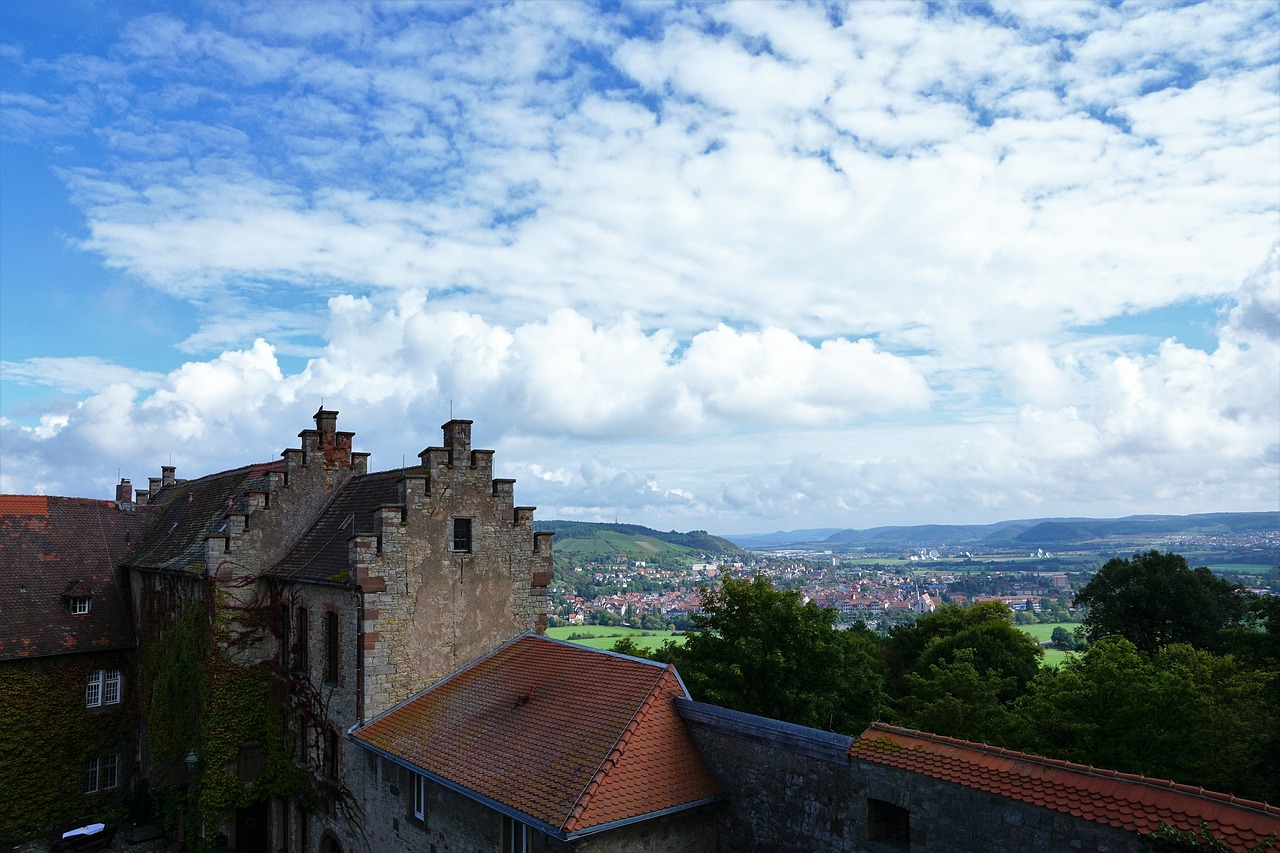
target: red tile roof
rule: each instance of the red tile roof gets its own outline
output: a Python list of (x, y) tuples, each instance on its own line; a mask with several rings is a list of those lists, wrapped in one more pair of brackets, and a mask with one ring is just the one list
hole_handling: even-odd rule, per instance
[[(0, 495), (0, 661), (60, 654), (133, 648), (134, 640), (116, 577), (116, 566), (130, 547), (140, 541), (152, 514), (145, 506), (132, 511), (120, 509), (113, 501), (57, 497)], [(74, 616), (67, 605), (69, 596), (90, 598), (89, 613)]]
[(352, 737), (392, 757), (532, 819), (564, 837), (607, 828), (608, 824), (704, 803), (720, 792), (672, 701), (688, 695), (672, 667), (525, 634), (356, 731)]
[(1280, 835), (1280, 808), (1167, 781), (1095, 768), (877, 723), (867, 728), (848, 750), (852, 758), (910, 771), (1142, 834), (1154, 833), (1163, 822), (1181, 830), (1198, 831), (1202, 823), (1235, 850), (1249, 850), (1274, 832)]

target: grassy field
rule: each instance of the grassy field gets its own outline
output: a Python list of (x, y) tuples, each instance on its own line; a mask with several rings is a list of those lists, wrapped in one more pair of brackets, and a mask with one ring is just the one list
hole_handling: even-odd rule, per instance
[[(658, 649), (668, 638), (681, 645), (684, 641), (684, 635), (666, 631), (648, 631), (627, 627), (612, 627), (593, 625), (547, 628), (546, 635), (554, 639), (565, 640), (576, 633), (580, 638), (569, 641), (584, 646), (607, 650), (621, 637), (630, 637), (637, 645), (647, 649)], [(1079, 623), (1045, 623), (1017, 626), (1039, 642), (1049, 640), (1054, 628), (1063, 627), (1072, 632)], [(1046, 666), (1057, 667), (1067, 658), (1068, 652), (1046, 648), (1043, 660)]]
[[(1226, 572), (1254, 574), (1265, 574), (1269, 572), (1274, 568), (1273, 566), (1257, 564), (1235, 564), (1216, 564), (1207, 566), (1212, 571), (1218, 573)], [(1192, 565), (1200, 565), (1189, 559), (1188, 562)]]
[(679, 644), (684, 643), (684, 635), (663, 631), (645, 631), (640, 629), (625, 627), (611, 627), (594, 625), (547, 628), (546, 636), (555, 639), (568, 640), (571, 635), (593, 635), (589, 638), (574, 639), (569, 642), (599, 649), (609, 650), (617, 640), (623, 637), (629, 637), (640, 647), (650, 649), (656, 649), (669, 639)]
[[(1046, 623), (1016, 626), (1038, 642), (1050, 641), (1054, 628), (1063, 627), (1069, 632), (1073, 632), (1079, 625), (1079, 623)], [(1052, 648), (1045, 648), (1043, 662), (1044, 666), (1055, 667), (1060, 665), (1070, 653)]]

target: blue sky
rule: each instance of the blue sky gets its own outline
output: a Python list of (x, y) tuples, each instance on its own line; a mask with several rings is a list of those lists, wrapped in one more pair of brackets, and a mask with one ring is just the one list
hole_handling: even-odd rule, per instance
[(382, 469), (437, 443), (449, 413), (475, 420), (475, 436), (540, 516), (726, 532), (1052, 516), (1280, 509), (1280, 16), (1274, 3), (707, 4), (447, 3), (16, 3), (0, 4), (0, 490), (109, 497), (118, 475), (142, 482), (172, 460), (183, 477), (277, 457), (323, 401)]

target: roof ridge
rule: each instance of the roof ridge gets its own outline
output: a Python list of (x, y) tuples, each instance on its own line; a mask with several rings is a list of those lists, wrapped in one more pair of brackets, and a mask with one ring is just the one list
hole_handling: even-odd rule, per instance
[(1280, 808), (1264, 802), (1241, 798), (1229, 793), (1219, 792), (1166, 779), (1122, 772), (1112, 769), (1080, 764), (1063, 759), (1056, 759), (973, 741), (877, 722), (873, 722), (854, 743), (863, 738), (869, 730), (875, 729), (889, 733), (899, 734), (945, 745), (953, 745), (996, 756), (1062, 769), (1068, 769), (1091, 777), (1122, 781), (1154, 788), (1170, 790), (1196, 799), (1228, 804), (1269, 815), (1280, 815)]
[(641, 720), (653, 705), (659, 686), (668, 673), (674, 672), (674, 667), (668, 663), (657, 675), (642, 701), (619, 736), (586, 785), (560, 828), (564, 832), (572, 832), (611, 770), (617, 766)]

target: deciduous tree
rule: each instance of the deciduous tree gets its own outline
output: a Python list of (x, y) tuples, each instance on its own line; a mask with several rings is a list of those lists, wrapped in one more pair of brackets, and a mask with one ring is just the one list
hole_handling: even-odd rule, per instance
[(776, 589), (769, 578), (736, 579), (724, 573), (717, 588), (702, 591), (700, 608), (683, 648), (668, 643), (657, 657), (673, 660), (695, 699), (816, 728), (857, 733), (878, 716), (884, 703), (883, 680), (877, 669), (876, 642), (865, 628), (839, 630), (837, 611), (804, 602), (800, 592)]
[(1201, 649), (1222, 652), (1229, 641), (1228, 629), (1239, 623), (1246, 610), (1248, 596), (1236, 586), (1216, 576), (1206, 567), (1191, 569), (1181, 555), (1153, 550), (1130, 558), (1116, 558), (1107, 562), (1080, 591), (1076, 598), (1077, 605), (1089, 608), (1084, 621), (1087, 637), (1092, 641), (1108, 636), (1120, 636), (1129, 640), (1142, 651), (1153, 654), (1162, 646), (1174, 643), (1187, 643)]

